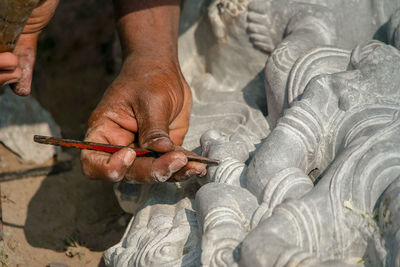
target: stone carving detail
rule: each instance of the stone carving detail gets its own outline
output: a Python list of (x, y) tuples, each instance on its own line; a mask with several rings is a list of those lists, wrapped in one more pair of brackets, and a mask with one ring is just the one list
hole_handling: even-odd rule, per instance
[[(235, 194), (224, 192), (228, 191), (219, 187), (219, 199), (229, 199), (232, 195), (237, 196), (236, 201), (244, 204), (247, 197), (240, 197), (239, 192), (251, 193), (258, 199), (259, 207), (248, 219), (252, 219), (250, 232), (243, 240), (239, 262), (245, 266), (316, 266), (332, 264), (348, 264), (351, 260), (363, 258), (373, 266), (386, 263), (386, 250), (393, 251), (393, 246), (387, 248), (378, 242), (379, 238), (378, 224), (373, 218), (374, 207), (380, 203), (379, 198), (388, 186), (400, 177), (400, 137), (400, 119), (399, 76), (389, 78), (390, 73), (399, 67), (400, 51), (376, 41), (356, 48), (347, 59), (349, 71), (317, 76), (311, 79), (304, 89), (299, 88), (299, 92), (303, 92), (300, 100), (293, 103), (258, 150), (247, 168), (245, 189), (234, 185)], [(209, 205), (205, 199), (214, 193), (203, 192), (217, 186), (210, 184), (201, 188), (196, 199), (198, 206)], [(315, 187), (306, 174), (317, 167), (323, 174)], [(333, 50), (329, 54), (323, 53), (329, 63), (336, 53), (339, 60), (344, 60), (343, 53)], [(366, 252), (367, 246), (373, 246), (377, 256)], [(242, 210), (254, 209), (254, 205), (249, 205)], [(213, 205), (222, 206), (226, 205), (222, 201)], [(389, 232), (398, 230), (395, 225)], [(298, 62), (308, 63), (302, 58)], [(241, 240), (237, 240), (237, 246), (241, 245)], [(290, 75), (298, 75), (295, 71)], [(317, 52), (312, 50), (311, 55)]]
[(250, 218), (257, 204), (256, 198), (244, 190), (237, 190), (237, 187), (221, 183), (219, 184), (209, 183), (201, 188), (196, 197), (198, 205), (196, 209), (198, 213), (198, 221), (203, 228), (202, 243), (202, 251), (201, 264), (207, 266), (235, 266), (240, 257), (240, 244), (250, 229)]
[[(307, 0), (303, 1), (291, 0), (278, 1), (274, 0), (253, 0), (248, 7), (248, 30), (251, 42), (258, 48), (271, 54), (267, 62), (265, 70), (267, 99), (269, 116), (274, 124), (289, 104), (286, 93), (287, 79), (290, 70), (298, 58), (313, 49), (322, 46), (332, 46), (347, 49), (352, 49), (360, 42), (369, 40), (373, 37), (382, 40), (386, 40), (384, 25), (389, 19), (393, 11), (400, 7), (400, 2), (396, 0), (369, 0), (359, 1), (355, 0), (343, 1), (337, 1)], [(394, 13), (388, 33), (389, 39), (396, 44), (397, 29), (399, 24), (397, 14)]]
[(398, 177), (388, 188), (383, 195), (380, 206), (378, 212), (378, 223), (384, 239), (378, 252), (379, 259), (383, 264), (385, 266), (395, 266), (399, 264), (400, 258), (400, 234), (399, 236), (400, 228), (400, 180)]
[[(104, 258), (107, 265), (118, 266), (196, 266), (200, 260), (200, 238), (195, 214), (190, 199), (191, 195), (181, 188), (177, 188), (172, 184), (153, 185), (152, 192), (154, 197), (148, 199), (141, 210), (137, 213), (135, 219), (131, 221), (124, 236), (120, 242), (106, 251)], [(187, 182), (185, 188), (188, 190), (193, 187), (197, 189), (196, 182)]]
[[(105, 257), (108, 265), (117, 266), (159, 265), (176, 266), (398, 266), (400, 262), (400, 90), (399, 12), (400, 2), (395, 0), (333, 1), (311, 0), (300, 1), (256, 0), (216, 0), (200, 9), (183, 10), (182, 17), (187, 18), (194, 13), (203, 18), (181, 28), (180, 46), (182, 69), (193, 90), (194, 101), (191, 125), (184, 146), (204, 154), (221, 160), (221, 164), (209, 167), (206, 179), (195, 179), (175, 185), (167, 184), (153, 186), (148, 200), (132, 220), (122, 241), (107, 251)], [(262, 101), (266, 89), (269, 115), (264, 118)], [(201, 5), (187, 0), (184, 7)], [(392, 46), (376, 41), (369, 41), (373, 38), (389, 42)], [(320, 173), (316, 179), (311, 177), (311, 172)], [(261, 71), (266, 61), (264, 76)]]

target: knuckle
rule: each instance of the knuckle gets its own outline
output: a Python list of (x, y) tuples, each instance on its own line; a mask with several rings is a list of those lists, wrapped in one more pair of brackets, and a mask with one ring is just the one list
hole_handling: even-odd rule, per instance
[(164, 182), (168, 180), (171, 176), (173, 174), (168, 170), (153, 170), (151, 174), (151, 178), (156, 182)]
[(95, 179), (96, 177), (93, 170), (93, 166), (87, 151), (82, 151), (81, 158), (80, 163), (81, 161), (81, 166), (82, 172), (85, 176), (91, 179)]
[(94, 178), (93, 172), (90, 170), (92, 169), (84, 165), (82, 165), (82, 171), (85, 176), (92, 179)]
[(107, 178), (108, 178), (112, 181), (118, 181), (122, 179), (123, 179), (123, 175), (116, 170), (109, 170), (107, 173)]

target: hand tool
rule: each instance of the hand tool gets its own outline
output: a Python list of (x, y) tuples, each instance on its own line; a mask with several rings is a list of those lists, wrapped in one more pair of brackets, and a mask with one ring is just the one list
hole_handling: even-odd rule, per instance
[[(121, 146), (81, 141), (66, 139), (57, 138), (45, 136), (35, 135), (33, 140), (38, 143), (58, 146), (79, 148), (80, 149), (86, 149), (105, 152), (110, 153), (114, 153), (128, 146)], [(207, 164), (219, 164), (219, 160), (204, 157), (196, 155), (189, 154), (185, 151), (181, 151), (185, 154), (189, 161), (195, 161)], [(157, 157), (164, 154), (146, 149), (134, 147), (128, 147), (135, 151), (138, 157), (145, 156), (150, 156)]]

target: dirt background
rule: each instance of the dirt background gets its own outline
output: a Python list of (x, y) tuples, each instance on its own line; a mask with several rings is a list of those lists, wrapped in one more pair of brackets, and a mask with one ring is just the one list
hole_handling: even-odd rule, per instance
[(54, 17), (41, 35), (38, 44), (38, 52), (33, 83), (33, 95), (52, 115), (62, 130), (63, 136), (70, 138), (82, 138), (85, 132), (88, 117), (99, 101), (105, 90), (112, 81), (118, 71), (114, 53), (117, 45), (115, 41), (116, 35), (113, 14), (112, 0), (75, 0), (73, 1), (60, 1)]
[[(102, 266), (102, 252), (120, 240), (130, 217), (121, 210), (115, 198), (111, 183), (87, 180), (81, 173), (78, 152), (69, 150), (73, 163), (73, 171), (46, 177), (35, 177), (1, 183), (4, 226), (4, 240), (0, 252), (0, 266), (66, 266), (57, 264), (65, 264), (69, 266)], [(52, 115), (60, 127), (65, 138), (81, 139), (84, 135), (88, 117), (115, 76), (119, 68), (115, 61), (115, 33), (112, 4), (110, 0), (76, 0), (74, 1), (61, 1), (54, 17), (40, 37), (33, 84), (33, 94)], [(0, 171), (6, 171), (31, 167), (21, 165), (15, 155), (0, 146)]]

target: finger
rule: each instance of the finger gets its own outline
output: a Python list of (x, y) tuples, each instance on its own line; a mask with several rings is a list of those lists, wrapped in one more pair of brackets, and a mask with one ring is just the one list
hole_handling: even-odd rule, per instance
[(122, 128), (117, 124), (111, 121), (106, 118), (102, 118), (95, 121), (95, 119), (92, 119), (93, 115), (89, 120), (89, 126), (86, 134), (85, 141), (91, 142), (111, 144), (115, 145), (126, 146), (130, 145), (134, 140), (134, 133), (133, 133)]
[(5, 86), (5, 85), (17, 83), (20, 80), (21, 76), (21, 69), (19, 68), (15, 68), (17, 69), (7, 71), (1, 70), (0, 71), (0, 86)]
[(139, 131), (138, 132), (139, 143), (141, 147), (150, 149), (159, 152), (168, 152), (174, 150), (174, 145), (169, 136), (169, 127), (170, 105), (164, 94), (165, 93), (153, 93), (151, 97), (142, 99), (138, 103), (138, 107), (135, 113), (138, 124)]
[(257, 24), (266, 25), (268, 21), (268, 18), (267, 20), (266, 15), (254, 12), (249, 12), (247, 16), (247, 20), (249, 23), (253, 23)]
[(20, 81), (12, 86), (12, 88), (17, 95), (25, 96), (30, 94), (34, 63), (35, 62), (36, 54), (37, 41), (38, 35), (36, 34), (26, 34), (21, 36), (14, 51), (14, 52), (18, 57), (19, 60), (18, 65), (21, 70), (21, 77)]
[[(19, 65), (21, 69), (21, 77), (18, 83), (15, 84), (12, 88), (16, 94), (23, 96), (26, 96), (30, 94), (33, 73), (33, 69), (35, 58), (36, 57), (32, 54), (27, 54), (23, 56), (21, 56), (19, 61)], [(29, 53), (33, 53), (32, 51)]]
[(251, 12), (255, 12), (260, 14), (264, 14), (267, 13), (267, 12), (270, 7), (270, 5), (264, 0), (258, 0), (254, 1), (250, 1), (249, 5), (248, 6), (249, 13)]
[(18, 59), (13, 53), (9, 52), (4, 52), (6, 53), (0, 53), (0, 71), (7, 70), (15, 70), (18, 65)]
[(268, 32), (266, 32), (266, 27), (262, 25), (252, 23), (250, 24), (249, 24), (247, 28), (247, 32), (251, 34), (252, 33), (254, 33), (264, 35)]
[(256, 47), (262, 50), (263, 51), (268, 53), (274, 50), (275, 47), (272, 42), (263, 42), (255, 41), (254, 40), (253, 45)]
[(192, 176), (196, 176), (203, 177), (206, 175), (207, 171), (206, 167), (208, 166), (205, 164), (193, 161), (189, 161), (183, 168), (171, 176), (171, 178), (167, 181), (170, 182), (174, 182), (186, 180)]
[[(172, 182), (173, 182), (185, 180), (195, 175), (202, 177), (206, 175), (207, 171), (207, 166), (206, 164), (194, 161), (189, 161), (182, 169), (177, 172), (167, 181)], [(179, 151), (185, 154), (186, 156), (191, 155), (195, 157), (196, 153), (189, 151), (177, 146), (176, 148), (175, 146), (175, 151)]]
[(138, 182), (149, 183), (165, 182), (169, 179), (176, 173), (184, 167), (187, 163), (187, 159), (184, 153), (180, 152), (169, 152), (157, 158), (144, 157), (138, 158), (134, 161), (132, 166), (126, 174), (126, 180), (134, 180)]
[(109, 154), (101, 152), (87, 150), (83, 150), (81, 154), (81, 163), (84, 174), (90, 178), (95, 179), (102, 179), (111, 181), (115, 182), (119, 181), (123, 179), (128, 169), (132, 164), (136, 158), (136, 154), (133, 149), (125, 148), (113, 154)]

